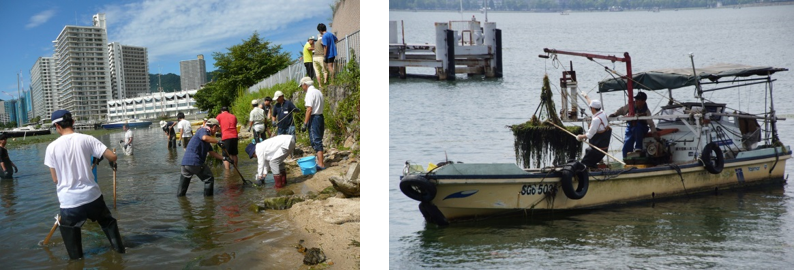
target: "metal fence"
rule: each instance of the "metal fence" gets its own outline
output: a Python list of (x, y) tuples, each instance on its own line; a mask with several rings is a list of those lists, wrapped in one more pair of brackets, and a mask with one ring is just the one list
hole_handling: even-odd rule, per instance
[[(297, 62), (261, 81), (253, 86), (249, 87), (248, 92), (255, 92), (264, 88), (269, 88), (275, 85), (292, 81), (296, 82), (306, 75), (305, 67), (302, 61)], [(335, 61), (335, 66), (340, 67), (347, 63), (351, 49), (354, 51), (357, 63), (360, 65), (360, 30), (359, 30), (337, 41), (337, 50), (338, 54)], [(335, 70), (339, 70), (336, 67)]]

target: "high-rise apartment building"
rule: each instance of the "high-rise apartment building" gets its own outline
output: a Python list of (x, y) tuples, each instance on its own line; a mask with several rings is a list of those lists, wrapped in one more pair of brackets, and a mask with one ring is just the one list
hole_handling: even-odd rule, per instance
[(142, 96), (150, 93), (148, 73), (148, 57), (146, 48), (133, 46), (123, 45), (117, 42), (108, 44), (109, 69), (111, 80), (111, 85), (112, 93), (111, 100), (129, 98)]
[(53, 111), (57, 109), (56, 86), (56, 79), (55, 62), (53, 57), (39, 57), (30, 71), (31, 85), (31, 91), (33, 110), (32, 117), (38, 116), (42, 119), (49, 119)]
[(105, 14), (95, 14), (93, 18), (93, 26), (77, 26), (69, 25), (65, 26), (58, 36), (53, 42), (55, 49), (53, 56), (56, 60), (56, 70), (58, 94), (56, 98), (59, 104), (58, 109), (65, 109), (70, 111), (76, 119), (96, 120), (105, 118), (107, 114), (107, 101), (111, 95), (110, 75), (108, 70), (107, 37)]
[(203, 86), (206, 82), (206, 69), (204, 56), (199, 54), (196, 60), (190, 60), (180, 61), (180, 74), (181, 90), (196, 90)]

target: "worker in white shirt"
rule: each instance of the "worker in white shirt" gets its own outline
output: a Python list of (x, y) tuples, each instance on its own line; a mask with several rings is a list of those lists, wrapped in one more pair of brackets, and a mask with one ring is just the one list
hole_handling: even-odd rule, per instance
[(257, 144), (249, 144), (245, 150), (250, 158), (258, 158), (258, 166), (256, 178), (259, 180), (257, 184), (264, 185), (264, 180), (268, 170), (272, 172), (275, 180), (275, 188), (281, 188), (286, 186), (287, 178), (284, 161), (295, 148), (295, 136), (291, 135), (278, 135)]
[[(602, 103), (598, 100), (591, 100), (589, 107), (593, 116), (587, 133), (582, 135), (578, 135), (577, 138), (581, 141), (587, 139), (589, 142), (602, 150), (607, 151), (610, 143), (612, 130), (609, 126), (607, 115), (602, 112)], [(581, 162), (592, 169), (597, 168), (597, 164), (605, 155), (604, 153), (590, 147), (585, 152), (585, 154)]]

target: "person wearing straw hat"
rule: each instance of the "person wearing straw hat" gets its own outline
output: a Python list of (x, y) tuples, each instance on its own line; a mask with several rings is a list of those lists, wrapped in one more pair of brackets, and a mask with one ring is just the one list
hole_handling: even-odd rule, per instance
[(306, 76), (314, 79), (315, 77), (313, 62), (312, 52), (314, 49), (314, 44), (317, 40), (314, 36), (310, 36), (303, 48), (303, 55), (302, 57), (304, 61), (304, 65), (306, 69)]
[(255, 99), (251, 102), (253, 107), (249, 115), (248, 130), (250, 133), (253, 128), (253, 137), (256, 143), (257, 143), (265, 139), (264, 134), (265, 132), (265, 128), (264, 124), (265, 120), (265, 115), (264, 110), (259, 107), (259, 99)]
[(275, 188), (281, 188), (287, 185), (287, 176), (284, 161), (293, 151), (295, 147), (295, 136), (289, 135), (278, 135), (257, 144), (249, 144), (245, 150), (250, 159), (257, 158), (258, 167), (256, 177), (259, 185), (264, 185), (264, 180), (268, 170), (272, 172), (275, 180)]
[(275, 123), (274, 125), (277, 130), (277, 135), (282, 135), (286, 134), (291, 135), (295, 135), (295, 127), (293, 119), (293, 113), (300, 110), (290, 101), (285, 99), (284, 94), (280, 91), (276, 91), (274, 95), (274, 99), (275, 103), (273, 107), (272, 115), (272, 119)]
[(324, 102), (324, 98), (322, 94), (318, 89), (314, 88), (312, 79), (308, 77), (305, 77), (301, 79), (299, 86), (305, 91), (306, 91), (305, 102), (306, 111), (304, 123), (302, 129), (304, 131), (309, 130), (309, 136), (312, 148), (317, 152), (316, 161), (317, 159), (317, 171), (325, 169), (323, 158), (323, 148), (322, 141), (324, 133), (324, 118), (323, 114)]
[(91, 179), (91, 157), (98, 158), (106, 158), (109, 162), (111, 167), (115, 172), (117, 156), (100, 141), (92, 136), (76, 133), (73, 128), (74, 120), (70, 112), (66, 110), (58, 110), (52, 113), (52, 123), (60, 137), (48, 145), (45, 153), (44, 164), (49, 167), (52, 179), (56, 186), (58, 198), (60, 205), (60, 231), (70, 259), (79, 259), (83, 257), (81, 234), (81, 226), (89, 219), (98, 222), (114, 250), (119, 253), (125, 253), (125, 248), (120, 235), (116, 219), (112, 217), (111, 213), (105, 203), (99, 185)]
[[(593, 145), (607, 152), (610, 143), (612, 131), (609, 125), (607, 117), (602, 110), (602, 103), (598, 100), (591, 100), (589, 106), (592, 116), (587, 133), (582, 135), (578, 135), (576, 138), (582, 141), (586, 139)], [(606, 155), (602, 152), (596, 150), (591, 147), (585, 150), (585, 154), (581, 161), (584, 164), (593, 169), (597, 168), (597, 164)]]

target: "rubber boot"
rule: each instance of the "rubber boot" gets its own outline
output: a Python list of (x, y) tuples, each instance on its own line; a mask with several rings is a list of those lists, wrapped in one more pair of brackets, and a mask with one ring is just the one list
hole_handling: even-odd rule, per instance
[(77, 227), (63, 226), (63, 225), (59, 227), (66, 249), (69, 255), (70, 259), (74, 260), (79, 259), (83, 257), (82, 243), (81, 238), (81, 228)]
[(213, 196), (214, 181), (214, 177), (212, 178), (211, 178), (207, 181), (204, 184), (204, 195), (205, 197), (209, 197)]
[(102, 228), (106, 235), (112, 247), (116, 252), (121, 253), (125, 253), (125, 245), (124, 247), (118, 228), (117, 223), (114, 219), (109, 225)]
[(275, 188), (279, 189), (284, 187), (282, 180), (281, 181), (282, 176), (281, 174), (277, 175), (274, 174), (273, 176), (275, 181)]
[(282, 171), (280, 175), (282, 176), (280, 178), (282, 182), (282, 187), (286, 187), (287, 185), (287, 175), (285, 171)]
[(190, 183), (190, 179), (180, 174), (180, 177), (178, 187), (177, 197), (185, 196)]

